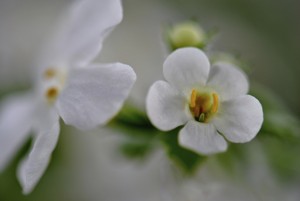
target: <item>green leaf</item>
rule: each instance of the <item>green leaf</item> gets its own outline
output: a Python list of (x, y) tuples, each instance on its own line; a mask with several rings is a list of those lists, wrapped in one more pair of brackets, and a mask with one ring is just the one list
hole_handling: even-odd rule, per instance
[(250, 94), (257, 98), (261, 103), (263, 107), (264, 112), (276, 111), (284, 113), (290, 113), (290, 111), (281, 98), (282, 97), (277, 96), (272, 90), (257, 83), (252, 83), (251, 85)]
[(186, 173), (190, 175), (194, 172), (200, 163), (207, 157), (201, 156), (190, 150), (186, 149), (182, 147), (178, 144), (178, 135), (179, 129), (164, 133), (158, 130), (152, 125), (145, 112), (141, 111), (134, 107), (129, 105), (125, 105), (121, 112), (112, 120), (108, 126), (113, 129), (116, 129), (120, 131), (127, 136), (126, 141), (121, 143), (119, 149), (126, 157), (136, 159), (143, 159), (147, 157), (156, 146), (160, 143), (162, 143), (166, 149), (167, 153), (172, 161), (182, 169)]
[(278, 138), (292, 142), (300, 142), (300, 120), (294, 115), (292, 113), (280, 98), (270, 90), (260, 85), (257, 84), (252, 87), (251, 93), (261, 102), (264, 112), (264, 122), (259, 135), (261, 137), (265, 135), (270, 135), (270, 136)]
[(300, 150), (300, 121), (289, 109), (284, 103), (282, 99), (274, 94), (271, 90), (256, 84), (252, 89), (251, 93), (259, 99), (262, 104), (264, 112), (264, 122), (259, 134), (258, 135), (257, 140), (259, 140), (263, 143), (266, 156), (271, 166), (280, 177), (286, 179), (292, 179), (297, 177), (300, 173), (300, 163), (298, 159)]
[(290, 142), (284, 141), (278, 138), (273, 138), (268, 135), (269, 137), (262, 138), (261, 141), (263, 142), (267, 160), (270, 164), (274, 171), (278, 175), (280, 179), (285, 180), (295, 180), (299, 179), (300, 171), (300, 163), (299, 158), (300, 148), (299, 143), (295, 143), (293, 146)]
[(154, 147), (158, 144), (157, 135), (160, 132), (152, 125), (147, 116), (146, 113), (132, 106), (127, 104), (123, 108), (120, 112), (108, 125), (109, 128), (120, 131), (118, 133), (123, 135), (126, 137), (123, 142), (121, 142), (118, 148), (121, 153), (125, 156), (130, 159), (137, 159), (141, 160), (146, 158), (152, 151)]
[(123, 108), (119, 113), (108, 125), (108, 127), (122, 131), (122, 132), (127, 134), (132, 137), (145, 138), (152, 138), (157, 133), (157, 129), (152, 125), (145, 112), (142, 111), (132, 106), (127, 104)]
[(117, 121), (122, 122), (127, 124), (136, 126), (140, 125), (140, 126), (153, 128), (152, 124), (151, 123), (148, 118), (146, 113), (131, 105), (127, 104), (126, 104), (119, 113), (116, 119)]
[(298, 143), (300, 143), (300, 121), (295, 117), (290, 114), (278, 112), (269, 112), (264, 114), (264, 123), (261, 130), (261, 133), (265, 135), (270, 135), (274, 137), (278, 138), (284, 141), (287, 141), (293, 144)]
[(173, 130), (167, 133), (161, 133), (161, 139), (163, 144), (166, 149), (168, 155), (173, 162), (187, 174), (192, 175), (195, 171), (201, 162), (202, 164), (206, 158), (205, 156), (201, 156), (194, 152), (185, 148), (184, 148), (178, 144), (178, 129)]
[(153, 148), (153, 144), (152, 143), (148, 143), (142, 142), (143, 143), (135, 142), (125, 142), (127, 143), (122, 143), (119, 148), (121, 153), (127, 157), (127, 158), (134, 159), (145, 159), (151, 152)]
[(126, 141), (121, 143), (119, 149), (126, 157), (136, 159), (143, 159), (147, 157), (156, 146), (160, 143), (162, 143), (166, 149), (168, 155), (173, 162), (186, 173), (190, 175), (194, 172), (200, 163), (207, 157), (201, 156), (190, 150), (186, 149), (182, 147), (178, 144), (178, 136), (179, 128), (169, 132), (162, 132), (156, 129), (151, 123), (145, 113), (127, 104), (122, 110), (117, 117), (110, 122), (109, 127), (121, 131), (120, 133), (127, 135)]
[(213, 158), (217, 160), (219, 164), (219, 166), (232, 176), (235, 176), (240, 175), (244, 173), (244, 175), (247, 168), (247, 164), (249, 163), (247, 156), (247, 151), (250, 149), (247, 147), (251, 146), (251, 143), (243, 144), (241, 144), (229, 143), (228, 148), (225, 152), (220, 153), (213, 156)]
[(123, 108), (120, 112), (107, 126), (112, 129), (118, 130), (120, 134), (123, 134), (128, 137), (133, 141), (142, 141), (149, 142), (153, 140), (157, 135), (159, 132), (151, 123), (146, 114), (146, 113), (132, 106), (127, 104)]
[(5, 98), (5, 97), (10, 95), (13, 94), (17, 93), (24, 92), (28, 91), (30, 89), (29, 85), (25, 84), (23, 85), (17, 85), (9, 87), (4, 89), (5, 88), (0, 88), (0, 99)]

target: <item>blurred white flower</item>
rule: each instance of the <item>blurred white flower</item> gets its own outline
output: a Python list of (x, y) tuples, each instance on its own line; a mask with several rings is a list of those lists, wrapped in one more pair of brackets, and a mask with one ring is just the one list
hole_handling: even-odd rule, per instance
[(210, 64), (208, 58), (201, 50), (194, 48), (183, 48), (177, 50), (167, 57), (163, 67), (163, 73), (167, 82), (163, 81), (158, 81), (153, 84), (149, 90), (146, 102), (148, 116), (153, 124), (159, 129), (165, 131), (170, 130), (185, 124), (184, 128), (180, 130), (179, 137), (179, 143), (183, 146), (193, 150), (201, 154), (211, 154), (227, 150), (227, 143), (224, 137), (229, 141), (237, 143), (247, 142), (254, 138), (258, 132), (263, 122), (263, 114), (260, 102), (255, 98), (247, 94), (249, 88), (247, 79), (244, 73), (236, 67), (226, 63), (220, 63), (214, 64), (210, 69)]
[(51, 154), (55, 147), (57, 142), (60, 128), (59, 123), (60, 116), (66, 124), (72, 125), (82, 130), (91, 129), (106, 123), (120, 110), (136, 79), (136, 75), (130, 66), (121, 63), (103, 64), (90, 64), (91, 60), (99, 53), (103, 40), (109, 33), (122, 19), (122, 9), (120, 0), (89, 0), (87, 1), (76, 1), (71, 6), (53, 38), (44, 48), (41, 54), (37, 59), (37, 71), (34, 90), (28, 93), (14, 95), (3, 101), (0, 116), (0, 171), (4, 168), (14, 154), (32, 132), (34, 136), (34, 144), (27, 158), (23, 160), (18, 171), (18, 178), (23, 188), (23, 192), (26, 194), (31, 192), (44, 172), (49, 162)]

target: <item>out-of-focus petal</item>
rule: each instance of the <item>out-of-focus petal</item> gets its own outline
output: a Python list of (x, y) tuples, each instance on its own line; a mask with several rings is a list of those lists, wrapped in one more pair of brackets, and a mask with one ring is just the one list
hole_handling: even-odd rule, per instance
[(61, 17), (61, 23), (58, 24), (56, 30), (53, 31), (53, 36), (49, 38), (49, 43), (46, 43), (41, 53), (41, 57), (37, 64), (41, 66), (47, 67), (53, 65), (55, 66), (60, 65), (64, 66), (70, 63), (75, 63), (83, 66), (92, 61), (102, 48), (102, 43), (105, 38), (116, 25), (120, 23), (123, 17), (122, 5), (120, 0), (86, 0), (80, 1), (78, 0), (73, 2), (69, 9), (64, 11)]
[(97, 64), (88, 66), (84, 68), (74, 68), (71, 73), (64, 89), (59, 97), (57, 103), (57, 107), (60, 115), (66, 124), (72, 125), (82, 130), (91, 129), (95, 127), (106, 123), (120, 110), (132, 87), (136, 79), (136, 75), (131, 67), (127, 65), (119, 63), (115, 63), (111, 64)]
[(151, 87), (148, 93), (146, 101), (147, 111), (149, 117), (151, 121), (155, 126), (161, 130), (170, 130), (178, 126), (182, 125), (192, 118), (187, 112), (187, 106), (186, 101), (182, 94), (180, 94), (177, 90), (170, 86), (170, 84), (164, 81), (156, 81)]
[(37, 99), (39, 100), (35, 100), (35, 107), (33, 111), (33, 115), (32, 119), (33, 123), (32, 127), (35, 132), (39, 132), (41, 130), (46, 130), (51, 128), (59, 119), (58, 113), (56, 109), (53, 105), (47, 103), (43, 98), (43, 100)]
[(200, 123), (192, 120), (187, 123), (184, 128), (180, 131), (179, 136), (179, 144), (185, 147), (195, 151), (201, 154), (207, 155), (225, 151), (227, 148), (227, 143), (223, 137), (217, 133), (217, 131), (215, 127), (211, 124)]
[(261, 128), (263, 120), (263, 112), (262, 107), (260, 103), (257, 99), (249, 95), (245, 95), (238, 98), (227, 101), (221, 103), (220, 109), (217, 115), (213, 118), (213, 123), (216, 127), (218, 131), (222, 133), (229, 141), (239, 143), (247, 142), (253, 139)]
[(166, 80), (173, 86), (179, 90), (184, 91), (192, 87), (203, 86), (205, 85), (209, 74), (209, 70), (210, 66), (209, 61), (207, 57), (201, 50), (194, 48), (182, 48), (178, 49), (168, 56), (164, 63), (163, 69), (163, 73)]
[(28, 136), (30, 132), (32, 125), (32, 108), (33, 110), (32, 94), (27, 93), (25, 94), (17, 94), (9, 97), (4, 100), (1, 105), (0, 114), (0, 171), (4, 169), (10, 160), (14, 155)]
[(21, 185), (23, 189), (23, 194), (29, 194), (34, 188), (44, 173), (48, 165), (53, 151), (56, 146), (58, 139), (60, 129), (59, 122), (60, 121), (56, 121), (53, 126), (47, 126), (44, 130), (40, 130), (35, 139), (34, 138), (34, 143), (32, 149), (29, 154), (28, 157), (23, 160), (19, 167), (18, 172), (18, 178)]
[(228, 63), (217, 63), (212, 66), (207, 84), (209, 86), (216, 90), (220, 96), (223, 101), (231, 99), (241, 95), (245, 95), (248, 92), (249, 88), (249, 84), (246, 76), (245, 73), (236, 67)]

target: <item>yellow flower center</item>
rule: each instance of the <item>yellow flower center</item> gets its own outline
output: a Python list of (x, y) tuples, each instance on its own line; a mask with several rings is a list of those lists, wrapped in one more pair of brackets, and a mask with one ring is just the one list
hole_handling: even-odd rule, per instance
[(57, 87), (53, 86), (51, 87), (49, 87), (46, 91), (45, 95), (48, 102), (48, 103), (52, 104), (57, 98), (59, 94), (59, 89)]
[(206, 92), (208, 91), (203, 92), (193, 89), (190, 96), (189, 108), (192, 115), (195, 119), (196, 120), (200, 122), (208, 122), (212, 116), (217, 113), (219, 106), (219, 98), (216, 92)]
[(59, 95), (61, 90), (63, 87), (64, 86), (67, 74), (67, 72), (66, 68), (62, 68), (50, 67), (46, 69), (43, 74), (43, 80), (47, 87), (45, 89), (45, 96), (46, 100), (49, 104), (53, 104), (56, 100)]

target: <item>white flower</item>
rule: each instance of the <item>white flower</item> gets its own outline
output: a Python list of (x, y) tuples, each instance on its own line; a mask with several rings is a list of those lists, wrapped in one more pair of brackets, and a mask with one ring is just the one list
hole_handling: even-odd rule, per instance
[(122, 19), (122, 9), (120, 0), (85, 0), (74, 2), (64, 17), (65, 21), (61, 25), (59, 31), (55, 33), (52, 41), (47, 45), (38, 61), (38, 72), (34, 90), (28, 93), (13, 95), (2, 102), (0, 117), (0, 170), (4, 168), (11, 158), (29, 136), (33, 134), (34, 140), (33, 146), (29, 154), (19, 166), (18, 177), (23, 189), (26, 194), (31, 192), (44, 172), (49, 162), (52, 152), (55, 148), (60, 130), (59, 117), (63, 119), (66, 124), (72, 125), (82, 130), (91, 129), (106, 123), (119, 111), (128, 95), (136, 79), (136, 75), (130, 66), (121, 63), (103, 64), (88, 64), (100, 51), (103, 40), (108, 34)]
[(244, 73), (237, 68), (229, 64), (223, 63), (217, 63), (211, 67), (208, 58), (201, 50), (193, 48), (183, 48), (177, 50), (167, 57), (163, 67), (163, 73), (167, 82), (163, 81), (158, 81), (153, 84), (149, 90), (146, 102), (148, 116), (153, 124), (160, 130), (167, 131), (175, 128), (181, 125), (186, 125), (180, 130), (179, 137), (179, 143), (183, 146), (193, 150), (201, 154), (211, 154), (227, 150), (227, 143), (224, 137), (229, 141), (237, 143), (247, 142), (254, 138), (260, 129), (263, 121), (263, 114), (260, 102), (255, 98), (247, 94), (249, 88), (247, 79)]

